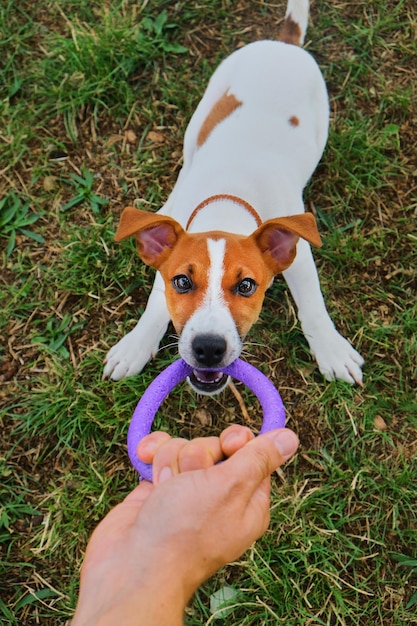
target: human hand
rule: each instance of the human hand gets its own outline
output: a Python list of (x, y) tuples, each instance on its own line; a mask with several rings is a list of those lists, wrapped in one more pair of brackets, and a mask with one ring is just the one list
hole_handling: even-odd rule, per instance
[[(246, 430), (234, 425), (219, 437), (187, 442), (167, 439), (166, 435), (153, 435), (153, 451), (148, 439), (137, 451), (146, 463), (151, 457), (159, 467), (158, 484), (142, 483), (119, 505), (108, 514), (93, 534), (88, 547), (82, 573), (80, 596), (73, 626), (90, 624), (94, 626), (112, 624), (117, 620), (127, 626), (131, 624), (181, 624), (183, 610), (189, 598), (198, 586), (221, 566), (239, 557), (267, 528), (269, 521), (269, 474), (294, 453), (298, 444), (297, 436), (287, 429), (272, 431), (254, 439)], [(177, 475), (187, 467), (195, 466), (202, 462), (204, 469), (196, 469)], [(234, 451), (234, 456), (215, 467), (211, 465)], [(170, 471), (162, 473), (167, 466)]]
[(190, 441), (183, 438), (172, 438), (168, 433), (161, 431), (155, 431), (143, 438), (137, 448), (137, 455), (143, 462), (153, 465), (153, 483), (157, 484), (177, 474), (198, 469), (208, 468), (222, 460), (231, 456), (255, 436), (250, 429), (233, 423), (218, 436), (194, 438)]

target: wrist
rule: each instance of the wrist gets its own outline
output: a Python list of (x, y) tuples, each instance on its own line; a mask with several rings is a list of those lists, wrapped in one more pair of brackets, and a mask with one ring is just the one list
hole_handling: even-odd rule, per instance
[(184, 606), (176, 601), (169, 593), (165, 594), (159, 587), (145, 586), (139, 589), (133, 589), (114, 598), (105, 605), (101, 605), (99, 610), (89, 606), (88, 600), (85, 605), (80, 601), (71, 626), (114, 626), (119, 624), (125, 626), (183, 626)]
[(182, 626), (185, 603), (179, 600), (177, 596), (173, 593), (171, 588), (162, 588), (158, 580), (158, 585), (148, 584), (132, 587), (112, 596), (107, 603), (100, 602), (96, 604), (91, 598), (86, 598), (81, 595), (71, 626), (114, 626), (118, 624), (125, 626)]

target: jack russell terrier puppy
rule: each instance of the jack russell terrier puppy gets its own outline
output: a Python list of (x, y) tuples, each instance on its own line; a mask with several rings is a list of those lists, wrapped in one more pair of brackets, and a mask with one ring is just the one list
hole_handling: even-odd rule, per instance
[(217, 393), (227, 385), (227, 377), (212, 369), (225, 367), (239, 357), (246, 334), (259, 316), (265, 293), (275, 275), (282, 272), (295, 301), (303, 331), (321, 372), (327, 380), (338, 378), (348, 382), (361, 384), (363, 359), (337, 331), (325, 307), (310, 244), (320, 247), (321, 243), (313, 214), (304, 212), (303, 189), (316, 168), (326, 144), (329, 119), (329, 103), (324, 79), (313, 57), (301, 47), (307, 26), (309, 5), (307, 0), (289, 0), (285, 18), (278, 41), (257, 41), (236, 51), (223, 61), (210, 80), (208, 87), (191, 120), (185, 134), (183, 166), (176, 184), (165, 205), (155, 214), (129, 207), (123, 211), (115, 239), (119, 241), (131, 236), (136, 237), (138, 254), (145, 263), (158, 270), (146, 309), (135, 328), (108, 352), (103, 376), (116, 380), (139, 373), (155, 353), (171, 319), (179, 336), (178, 347), (180, 355), (194, 370), (188, 381), (197, 392), (207, 394)]

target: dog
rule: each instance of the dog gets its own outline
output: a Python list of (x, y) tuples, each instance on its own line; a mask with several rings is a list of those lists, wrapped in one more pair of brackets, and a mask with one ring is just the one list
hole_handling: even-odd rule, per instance
[(120, 241), (131, 236), (136, 238), (138, 253), (143, 262), (158, 270), (145, 311), (136, 326), (107, 353), (103, 376), (116, 380), (139, 373), (156, 351), (171, 319), (178, 336), (178, 353), (194, 370), (188, 381), (197, 392), (210, 395), (224, 389), (228, 379), (220, 371), (240, 356), (246, 335), (260, 314), (265, 292), (277, 274), (282, 273), (295, 300), (302, 329), (321, 372), (328, 381), (334, 378), (361, 385), (363, 358), (336, 329), (326, 309), (310, 245), (321, 246), (321, 241), (313, 214), (304, 212), (303, 190), (321, 158), (327, 139), (329, 119), (329, 104), (325, 82), (313, 57), (302, 48), (308, 21), (309, 3), (305, 0), (289, 0), (283, 24), (277, 41), (257, 41), (240, 48), (223, 61), (213, 75), (185, 133), (183, 163), (178, 179), (165, 205), (155, 214), (129, 207), (123, 211), (115, 240)]

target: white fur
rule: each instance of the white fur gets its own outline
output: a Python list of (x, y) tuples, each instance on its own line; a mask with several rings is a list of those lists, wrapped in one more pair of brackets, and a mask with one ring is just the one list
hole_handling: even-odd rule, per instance
[[(160, 212), (171, 216), (184, 226), (195, 207), (206, 198), (216, 194), (234, 194), (254, 206), (263, 221), (274, 217), (291, 215), (303, 212), (303, 189), (315, 169), (324, 149), (327, 139), (329, 112), (327, 92), (320, 70), (310, 54), (297, 46), (271, 41), (259, 41), (232, 53), (217, 69), (186, 130), (184, 144), (184, 164), (174, 189)], [(295, 301), (304, 333), (321, 371), (327, 379), (340, 378), (350, 383), (362, 381), (362, 358), (336, 330), (323, 301), (318, 276), (309, 245), (300, 239), (295, 260), (284, 275)], [(127, 375), (138, 373), (155, 353), (169, 320), (163, 294), (163, 283), (158, 274), (146, 310), (134, 330), (111, 349), (107, 357), (104, 375), (117, 380)], [(243, 208), (226, 199), (202, 209), (190, 226), (190, 231), (220, 230), (248, 235), (256, 229), (253, 217)], [(244, 103), (215, 127), (204, 144), (198, 147), (197, 136), (203, 123), (213, 106), (227, 92)], [(191, 341), (193, 332), (205, 332), (208, 316), (196, 312), (185, 329), (180, 340), (180, 353), (187, 354), (186, 343)], [(219, 306), (219, 312), (215, 314), (215, 322), (231, 338), (238, 332), (231, 326), (227, 307)], [(309, 3), (290, 0), (287, 13), (299, 18)], [(299, 126), (289, 123), (291, 117), (299, 119)]]

